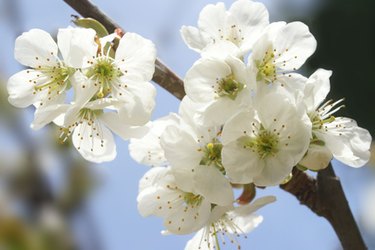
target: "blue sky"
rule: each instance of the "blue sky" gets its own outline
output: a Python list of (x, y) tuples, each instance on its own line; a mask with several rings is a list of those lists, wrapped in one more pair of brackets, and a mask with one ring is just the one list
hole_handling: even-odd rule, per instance
[[(136, 201), (138, 181), (149, 168), (138, 165), (129, 157), (126, 143), (116, 137), (118, 156), (113, 162), (92, 166), (101, 178), (102, 184), (90, 199), (88, 208), (93, 218), (105, 250), (156, 250), (160, 249), (169, 250), (183, 249), (186, 242), (191, 236), (161, 236), (162, 222), (159, 218), (142, 218), (137, 212)], [(182, 77), (199, 56), (185, 46), (179, 34), (179, 30), (182, 25), (195, 25), (200, 11), (203, 6), (216, 1), (172, 0), (141, 0), (133, 1), (95, 0), (96, 4), (124, 28), (128, 31), (136, 32), (154, 41), (158, 50), (158, 57), (174, 70)], [(318, 217), (299, 204), (295, 198), (276, 187), (260, 191), (259, 195), (277, 195), (277, 202), (259, 211), (264, 217), (264, 222), (245, 240), (241, 240), (243, 249), (261, 250), (268, 249), (312, 249), (339, 249), (339, 244), (335, 235), (329, 224), (323, 219)], [(19, 5), (22, 17), (21, 21), (23, 32), (33, 28), (40, 28), (52, 33), (56, 32), (58, 27), (67, 27), (70, 23), (70, 14), (77, 14), (61, 0), (20, 0)], [(368, 169), (355, 170), (335, 163), (336, 172), (341, 177), (344, 187), (354, 211), (358, 211), (359, 194), (370, 180)], [(8, 77), (22, 68), (13, 58), (14, 29), (3, 15), (0, 24), (0, 36), (2, 40), (0, 48), (0, 59), (2, 74)], [(289, 1), (268, 0), (263, 1), (270, 10), (271, 20), (283, 20), (282, 3), (293, 2), (295, 10), (306, 14), (311, 8), (312, 1), (289, 0)], [(157, 104), (153, 117), (157, 118), (177, 111), (179, 102), (176, 98), (158, 87)], [(3, 5), (8, 0), (0, 0), (0, 9)], [(225, 1), (228, 7), (232, 1)]]

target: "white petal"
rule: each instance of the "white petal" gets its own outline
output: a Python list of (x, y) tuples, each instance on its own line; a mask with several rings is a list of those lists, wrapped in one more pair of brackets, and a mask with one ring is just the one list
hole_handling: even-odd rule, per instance
[(104, 109), (113, 110), (117, 111), (119, 106), (123, 105), (123, 102), (120, 101), (114, 98), (109, 97), (107, 98), (102, 98), (90, 101), (84, 105), (84, 107), (89, 109), (96, 110), (102, 110)]
[(255, 43), (253, 47), (252, 52), (249, 56), (248, 60), (249, 64), (256, 64), (256, 62), (261, 61), (262, 61), (265, 56), (267, 51), (269, 51), (269, 49), (273, 49), (273, 41), (271, 37), (272, 37), (274, 30), (278, 31), (279, 27), (283, 26), (286, 24), (282, 22), (277, 22), (279, 23), (274, 23), (270, 24), (268, 28), (266, 30), (270, 31), (261, 36)]
[(292, 22), (283, 27), (275, 39), (274, 44), (275, 54), (281, 53), (281, 56), (276, 58), (276, 64), (281, 68), (285, 70), (295, 70), (300, 68), (305, 62), (315, 51), (317, 44), (316, 40), (310, 32), (308, 27), (304, 24), (300, 22)]
[[(334, 157), (340, 161), (352, 167), (360, 167), (366, 164), (371, 156), (369, 151), (371, 144), (372, 139), (370, 133), (365, 129), (358, 127), (354, 121), (348, 118), (338, 117), (328, 128), (326, 133), (321, 135), (323, 137), (327, 147), (332, 151)], [(342, 124), (338, 127), (334, 124)]]
[(139, 80), (143, 81), (147, 81), (151, 80), (155, 69), (156, 51), (155, 45), (149, 40), (144, 38), (137, 34), (127, 32), (122, 38), (116, 51), (115, 60), (121, 70), (127, 74), (137, 76)]
[(323, 146), (312, 144), (309, 147), (308, 151), (304, 157), (298, 164), (299, 164), (309, 169), (316, 171), (326, 168), (332, 159), (333, 156), (331, 152), (326, 146)]
[(199, 117), (202, 112), (206, 109), (207, 104), (195, 102), (190, 99), (187, 95), (185, 95), (180, 104), (179, 108), (179, 112), (178, 112), (182, 119), (187, 123), (192, 125), (197, 124), (204, 126), (204, 122), (203, 124), (202, 121), (201, 117)]
[(170, 173), (169, 170), (170, 172), (169, 168), (163, 167), (154, 167), (147, 171), (141, 179), (140, 178), (139, 185), (139, 193), (140, 193), (147, 188), (156, 186), (157, 185), (161, 184), (160, 181), (161, 180), (167, 175)]
[(66, 64), (71, 67), (77, 68), (81, 68), (88, 59), (92, 59), (93, 56), (96, 56), (96, 54), (98, 47), (97, 43), (95, 41), (95, 37), (96, 33), (93, 29), (75, 28), (66, 28), (64, 29), (59, 29), (57, 36), (58, 44), (59, 49)]
[(201, 119), (203, 126), (219, 126), (223, 124), (230, 118), (238, 112), (242, 110), (242, 109), (246, 109), (250, 107), (251, 99), (251, 95), (249, 89), (245, 88), (239, 94), (235, 100), (230, 99), (225, 97), (219, 99), (215, 102), (210, 103), (203, 112)]
[(279, 185), (284, 179), (288, 177), (294, 167), (295, 163), (294, 155), (287, 152), (278, 152), (276, 156), (269, 156), (265, 159), (266, 163), (265, 163), (261, 173), (253, 178), (255, 185), (260, 186), (270, 186)]
[(234, 202), (234, 198), (232, 188), (229, 182), (225, 177), (216, 167), (212, 166), (200, 166), (196, 168), (194, 182), (195, 180), (195, 187), (197, 192), (210, 202), (217, 205), (224, 206), (232, 204)]
[(36, 79), (39, 72), (32, 70), (24, 70), (17, 73), (10, 77), (7, 84), (7, 88), (9, 95), (8, 101), (13, 105), (20, 108), (24, 108), (35, 103), (39, 101), (41, 97), (39, 92), (35, 94), (34, 86), (35, 86), (33, 82), (29, 82), (33, 80), (31, 79)]
[[(206, 231), (209, 231), (209, 227), (205, 227), (201, 229), (194, 235), (194, 237), (188, 241), (184, 249), (185, 250), (198, 250), (196, 249), (203, 250), (211, 250), (212, 248), (208, 246), (215, 246), (216, 244), (214, 241), (214, 237), (210, 237), (210, 234)], [(206, 241), (207, 239), (208, 241), (208, 242)]]
[(74, 89), (74, 104), (80, 107), (82, 107), (90, 101), (95, 94), (99, 90), (99, 86), (95, 86), (94, 82), (87, 79), (87, 78), (82, 72), (78, 71), (76, 71), (74, 75), (71, 78), (71, 83)]
[(118, 115), (114, 112), (106, 112), (102, 114), (101, 114), (99, 118), (105, 125), (115, 133), (120, 136), (123, 140), (127, 140), (131, 138), (139, 138), (143, 136), (148, 132), (148, 128), (144, 126), (138, 127), (140, 126), (130, 126), (121, 122), (122, 121)]
[(193, 137), (181, 128), (174, 126), (168, 126), (161, 137), (161, 143), (162, 147), (165, 151), (165, 155), (167, 159), (173, 167), (188, 167), (193, 168), (199, 165), (202, 157), (202, 153), (198, 151), (199, 147), (197, 143)]
[(85, 120), (81, 123), (75, 128), (72, 136), (73, 144), (77, 149), (82, 156), (87, 160), (92, 162), (99, 163), (113, 160), (116, 156), (116, 145), (112, 134), (109, 129), (104, 126), (96, 119), (91, 126)]
[(264, 29), (269, 23), (269, 17), (268, 12), (265, 6), (261, 3), (245, 0), (238, 0), (233, 3), (229, 10), (231, 16), (236, 22), (239, 27), (241, 27), (241, 35), (243, 35), (244, 39), (242, 42), (241, 50), (245, 53), (249, 51)]
[(220, 2), (215, 5), (211, 4), (208, 5), (204, 7), (200, 13), (199, 17), (198, 24), (199, 29), (203, 31), (209, 35), (213, 38), (219, 37), (219, 29), (224, 30), (225, 22), (227, 14), (226, 13), (225, 6), (224, 4)]
[(63, 114), (68, 110), (69, 106), (70, 105), (62, 104), (57, 104), (59, 105), (54, 105), (48, 106), (44, 108), (38, 108), (35, 112), (34, 116), (34, 120), (31, 125), (32, 129), (36, 130), (40, 129), (54, 120), (58, 117)]
[[(187, 94), (193, 101), (200, 102), (207, 102), (212, 100), (218, 95), (215, 92), (219, 81), (223, 78), (229, 76), (232, 72), (230, 67), (226, 62), (215, 59), (206, 59), (202, 59), (196, 62), (190, 70), (188, 71), (184, 80), (185, 88)], [(211, 87), (214, 86), (214, 88)]]
[(253, 177), (258, 175), (262, 170), (264, 166), (264, 161), (260, 160), (258, 154), (248, 149), (244, 149), (242, 145), (239, 142), (235, 141), (223, 146), (222, 152), (222, 162), (226, 171), (227, 176), (228, 176), (232, 183), (236, 183), (245, 184), (253, 182)]
[(155, 101), (156, 91), (155, 87), (151, 83), (140, 81), (136, 82), (125, 79), (127, 78), (122, 78), (121, 81), (124, 82), (124, 87), (117, 87), (114, 90), (114, 94), (116, 98), (124, 102), (124, 105), (121, 107), (120, 114), (124, 122), (130, 125), (143, 125), (147, 123), (150, 119), (153, 110), (155, 105)]
[(295, 73), (290, 73), (288, 74), (282, 75), (278, 75), (277, 78), (276, 83), (277, 83), (282, 87), (286, 89), (290, 94), (295, 95), (297, 91), (302, 92), (305, 87), (307, 82), (307, 78), (299, 74)]
[(32, 29), (29, 31), (24, 33), (16, 39), (15, 43), (15, 47), (14, 54), (17, 61), (26, 66), (34, 68), (38, 68), (38, 66), (52, 66), (56, 65), (56, 57), (58, 52), (58, 48), (55, 42), (49, 33), (39, 29)]
[(143, 137), (138, 139), (131, 139), (129, 145), (129, 152), (132, 158), (139, 163), (150, 166), (162, 166), (166, 164), (167, 160), (165, 157), (164, 152), (160, 144), (160, 137), (163, 132), (167, 126), (178, 123), (178, 119), (175, 114), (171, 114), (165, 117), (160, 118), (153, 122), (150, 122), (147, 126), (149, 129), (148, 133)]
[(241, 56), (241, 52), (239, 48), (233, 43), (229, 41), (225, 40), (219, 40), (214, 43), (215, 44), (210, 44), (210, 46), (206, 46), (201, 52), (201, 57), (204, 58), (213, 58), (222, 59), (222, 60), (226, 59), (228, 55), (233, 55), (231, 56), (239, 57)]
[(149, 188), (147, 188), (141, 191), (137, 197), (138, 211), (139, 212), (141, 216), (146, 217), (154, 214), (157, 210), (159, 204), (155, 202), (154, 198), (157, 197), (157, 190), (158, 190), (155, 186), (155, 189)]
[(328, 94), (330, 90), (330, 82), (329, 78), (331, 77), (332, 73), (332, 71), (322, 69), (318, 69), (310, 76), (306, 84), (306, 86), (304, 92), (304, 101), (307, 107), (308, 107), (308, 111), (315, 111), (325, 99)]
[[(265, 196), (267, 197), (262, 197), (258, 199), (247, 205), (236, 207), (233, 211), (229, 211), (228, 214), (229, 218), (231, 218), (233, 222), (241, 231), (241, 233), (248, 233), (257, 227), (263, 220), (262, 216), (256, 215), (254, 212), (266, 205), (275, 201), (277, 199), (273, 196)], [(230, 228), (228, 228), (230, 233), (234, 233), (235, 232), (231, 232)]]
[(256, 119), (255, 109), (249, 109), (249, 110), (240, 112), (227, 121), (223, 128), (222, 137), (222, 143), (225, 145), (231, 142), (235, 141), (239, 138), (246, 135), (250, 135), (252, 132), (253, 128), (251, 125), (253, 122), (257, 124), (259, 123)]
[(181, 209), (175, 210), (174, 213), (167, 217), (164, 221), (164, 225), (167, 229), (169, 231), (175, 234), (181, 235), (182, 234), (188, 234), (193, 232), (199, 229), (205, 225), (208, 221), (211, 210), (211, 204), (205, 199), (203, 199), (200, 204), (195, 206), (189, 205), (185, 207), (181, 207)]
[(189, 48), (199, 52), (206, 47), (207, 43), (209, 43), (209, 39), (200, 32), (196, 27), (188, 26), (183, 26), (180, 30), (181, 35), (185, 43)]

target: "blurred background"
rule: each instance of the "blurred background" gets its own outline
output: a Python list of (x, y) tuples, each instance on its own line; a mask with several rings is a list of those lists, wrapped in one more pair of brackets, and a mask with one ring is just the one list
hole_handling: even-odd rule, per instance
[[(36, 132), (28, 128), (33, 118), (33, 108), (24, 110), (13, 108), (7, 103), (6, 82), (9, 77), (23, 68), (13, 57), (14, 42), (16, 37), (32, 28), (39, 28), (56, 35), (57, 29), (70, 25), (71, 15), (77, 13), (61, 0), (0, 0), (0, 250), (66, 250), (70, 249), (95, 250), (170, 250), (183, 249), (186, 241), (193, 236), (161, 236), (162, 222), (159, 218), (143, 218), (138, 214), (136, 201), (138, 181), (148, 169), (135, 163), (128, 154), (127, 143), (117, 138), (118, 157), (112, 162), (96, 165), (84, 161), (68, 142), (62, 145), (57, 142), (58, 130), (53, 125)], [(305, 75), (309, 75), (319, 67), (333, 70), (331, 98), (336, 99), (344, 97), (346, 106), (340, 115), (354, 118), (360, 126), (368, 129), (373, 137), (375, 133), (374, 98), (375, 94), (375, 0), (263, 0), (269, 10), (271, 21), (303, 21), (308, 25), (318, 41), (318, 49), (303, 69)], [(186, 48), (179, 34), (181, 25), (195, 25), (200, 11), (205, 5), (217, 1), (167, 0), (143, 0), (133, 1), (95, 0), (96, 4), (127, 31), (136, 32), (154, 41), (158, 49), (158, 57), (182, 77), (200, 55)], [(242, 242), (242, 249), (262, 250), (267, 249), (315, 249), (328, 250), (341, 248), (334, 231), (325, 219), (318, 217), (305, 207), (300, 205), (294, 197), (276, 187), (259, 191), (259, 195), (273, 194), (279, 201), (259, 211), (264, 217), (264, 222)], [(349, 202), (369, 249), (375, 249), (375, 185), (374, 158), (368, 165), (357, 170), (333, 161), (336, 174), (340, 177)], [(178, 110), (179, 101), (158, 86), (157, 104), (153, 117), (158, 118)], [(232, 1), (226, 0), (225, 4), (229, 7)]]

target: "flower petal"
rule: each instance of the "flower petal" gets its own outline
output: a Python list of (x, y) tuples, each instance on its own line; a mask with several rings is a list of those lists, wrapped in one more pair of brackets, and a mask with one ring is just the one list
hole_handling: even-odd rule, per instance
[(115, 133), (120, 136), (123, 140), (127, 140), (131, 138), (139, 138), (143, 136), (148, 132), (148, 128), (145, 126), (130, 126), (126, 124), (121, 123), (121, 119), (120, 119), (119, 115), (114, 112), (106, 112), (100, 115), (100, 120), (110, 129)]
[(24, 108), (29, 106), (41, 100), (41, 93), (35, 91), (33, 79), (37, 79), (38, 71), (30, 70), (24, 70), (15, 74), (10, 77), (7, 84), (7, 88), (9, 95), (8, 101), (15, 107)]
[(99, 163), (113, 160), (116, 156), (116, 145), (112, 134), (109, 129), (108, 129), (99, 122), (101, 121), (95, 120), (90, 126), (86, 120), (80, 122), (74, 130), (72, 137), (73, 144), (82, 156), (87, 160), (92, 162)]
[(52, 66), (56, 65), (56, 57), (58, 52), (58, 48), (55, 42), (49, 33), (39, 29), (32, 29), (29, 31), (24, 33), (16, 39), (15, 44), (15, 48), (14, 53), (16, 60), (22, 64), (33, 68), (37, 68), (40, 66)]
[(315, 52), (317, 44), (316, 40), (310, 32), (308, 26), (300, 22), (292, 22), (283, 27), (279, 32), (275, 39), (274, 44), (274, 50), (281, 55), (275, 59), (278, 67), (285, 70), (295, 70), (300, 68), (311, 55)]
[(69, 27), (71, 28), (59, 29), (57, 36), (58, 45), (64, 61), (68, 66), (76, 68), (80, 68), (84, 65), (87, 60), (92, 59), (93, 56), (96, 56), (96, 54), (98, 47), (97, 43), (95, 41), (95, 37), (96, 33), (93, 29), (77, 28), (73, 28)]
[(189, 26), (183, 26), (180, 30), (181, 35), (185, 43), (189, 48), (194, 50), (197, 52), (199, 52), (206, 47), (210, 40), (195, 27)]
[(306, 86), (304, 90), (304, 101), (307, 107), (309, 112), (315, 111), (325, 99), (327, 96), (330, 90), (330, 82), (329, 78), (331, 77), (332, 73), (332, 71), (322, 69), (318, 69), (311, 75), (306, 83)]
[(42, 108), (40, 108), (36, 109), (34, 116), (34, 120), (31, 125), (31, 128), (35, 130), (39, 130), (40, 129), (54, 120), (61, 115), (62, 115), (68, 110), (69, 106), (70, 105), (64, 104), (56, 104), (58, 105), (53, 105)]
[(196, 170), (194, 178), (196, 192), (203, 196), (211, 203), (223, 206), (231, 205), (234, 201), (233, 191), (228, 179), (226, 179), (224, 175), (214, 166), (198, 166)]
[(156, 53), (156, 49), (154, 44), (149, 40), (144, 38), (137, 34), (133, 33), (127, 32), (122, 38), (116, 51), (115, 60), (120, 69), (127, 75), (131, 75), (138, 79), (142, 81), (150, 81), (154, 73), (155, 67)]
[(229, 17), (236, 21), (237, 25), (241, 28), (241, 34), (244, 38), (242, 42), (241, 50), (245, 53), (248, 52), (264, 30), (264, 29), (269, 23), (269, 15), (267, 10), (264, 4), (256, 2), (245, 0), (238, 0), (233, 3), (229, 10)]
[(215, 5), (211, 4), (208, 5), (204, 7), (200, 13), (198, 21), (198, 28), (200, 29), (209, 35), (213, 38), (219, 37), (219, 29), (224, 30), (225, 23), (226, 17), (227, 16), (225, 7), (224, 3), (220, 2)]
[(213, 59), (205, 58), (207, 59), (202, 59), (196, 62), (190, 70), (188, 71), (184, 80), (185, 88), (187, 94), (193, 101), (200, 102), (208, 102), (212, 100), (217, 97), (217, 90), (218, 81), (228, 76), (232, 73), (230, 66), (224, 61)]

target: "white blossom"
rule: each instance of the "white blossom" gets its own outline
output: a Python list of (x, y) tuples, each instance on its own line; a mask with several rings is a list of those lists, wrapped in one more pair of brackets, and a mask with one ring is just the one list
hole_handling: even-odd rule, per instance
[[(304, 101), (313, 126), (313, 137), (311, 143), (319, 146), (323, 146), (329, 149), (335, 158), (344, 163), (352, 167), (360, 167), (367, 163), (370, 157), (370, 147), (372, 139), (370, 134), (366, 129), (360, 128), (354, 120), (344, 117), (335, 117), (333, 114), (344, 106), (338, 106), (344, 99), (334, 102), (331, 100), (323, 103), (330, 89), (330, 85), (329, 78), (333, 72), (322, 69), (318, 69), (308, 80), (304, 92)], [(308, 164), (302, 164), (309, 169), (314, 167)]]
[[(17, 73), (10, 77), (8, 84), (9, 102), (13, 105), (17, 107), (23, 108), (33, 104), (37, 108), (37, 112), (43, 113), (45, 108), (49, 108), (50, 105), (61, 104), (65, 102), (65, 92), (71, 87), (71, 79), (75, 71), (75, 67), (80, 66), (75, 63), (75, 54), (68, 52), (79, 50), (87, 50), (87, 47), (91, 47), (94, 52), (97, 46), (94, 41), (95, 31), (90, 29), (72, 28), (66, 29), (59, 29), (58, 36), (58, 46), (48, 32), (38, 29), (33, 29), (24, 33), (16, 39), (14, 53), (17, 60), (22, 64), (31, 68)], [(59, 49), (63, 56), (63, 60), (58, 58)], [(67, 34), (69, 34), (69, 39), (67, 39)]]
[(275, 197), (271, 196), (267, 196), (255, 200), (255, 201), (247, 205), (236, 207), (221, 207), (217, 206), (213, 208), (210, 219), (207, 225), (197, 232), (193, 238), (186, 244), (185, 250), (207, 250), (220, 249), (220, 245), (226, 245), (226, 238), (231, 243), (235, 245), (237, 249), (242, 249), (237, 239), (242, 235), (247, 238), (246, 234), (254, 229), (263, 221), (263, 217), (256, 214), (254, 212), (266, 205), (275, 201)]
[(195, 51), (200, 52), (209, 46), (223, 40), (231, 42), (239, 48), (242, 55), (248, 52), (263, 30), (269, 23), (269, 19), (267, 10), (263, 4), (247, 0), (236, 0), (227, 11), (223, 2), (220, 2), (215, 5), (210, 4), (203, 8), (199, 16), (198, 24), (198, 28), (190, 26), (183, 26), (181, 29), (182, 38), (189, 47)]
[[(118, 100), (110, 98), (102, 98), (94, 100), (91, 99), (95, 89), (90, 86), (90, 82), (86, 83), (78, 80), (74, 86), (76, 95), (75, 101), (71, 105), (65, 104), (66, 110), (62, 118), (61, 124), (61, 133), (60, 137), (63, 142), (71, 135), (74, 146), (86, 160), (98, 163), (105, 161), (110, 161), (114, 159), (116, 155), (116, 147), (111, 130), (117, 134), (123, 139), (126, 140), (130, 138), (143, 136), (147, 131), (147, 127), (137, 126), (132, 126), (132, 124), (123, 123), (118, 114), (116, 107), (120, 105)], [(81, 85), (86, 85), (85, 89)]]
[[(179, 185), (185, 190), (189, 190), (203, 196), (212, 203), (225, 206), (233, 203), (234, 199), (231, 185), (225, 175), (225, 171), (221, 161), (221, 153), (222, 145), (218, 137), (220, 131), (220, 127), (203, 127), (193, 123), (194, 119), (192, 117), (189, 121), (181, 119), (178, 125), (174, 124), (167, 127), (161, 138), (161, 145), (164, 150), (166, 158), (171, 166), (172, 171)], [(185, 114), (186, 118), (190, 116), (186, 111)]]
[[(126, 33), (121, 39), (116, 50), (114, 58), (110, 56), (112, 46), (105, 46), (105, 44), (101, 44), (102, 49), (99, 53), (87, 54), (82, 54), (83, 58), (90, 58), (83, 65), (85, 75), (92, 84), (91, 85), (96, 91), (94, 98), (101, 98), (112, 97), (124, 103), (119, 108), (119, 114), (122, 120), (133, 125), (145, 125), (150, 119), (151, 113), (154, 107), (156, 91), (154, 86), (149, 82), (153, 75), (155, 68), (156, 50), (154, 44), (150, 41), (134, 33)], [(109, 40), (104, 38), (105, 41)]]
[(153, 215), (161, 217), (164, 219), (164, 225), (169, 232), (176, 234), (187, 234), (197, 230), (207, 223), (211, 212), (211, 205), (206, 198), (198, 194), (186, 191), (179, 186), (179, 184), (171, 173), (170, 168), (160, 167), (156, 167), (149, 170), (142, 178), (139, 185), (139, 194), (137, 198), (139, 212), (143, 216), (148, 216)]
[(280, 184), (291, 172), (293, 167), (300, 161), (306, 152), (310, 141), (311, 131), (311, 124), (304, 110), (298, 109), (295, 105), (291, 103), (287, 97), (278, 93), (271, 93), (257, 99), (254, 104), (254, 108), (240, 112), (231, 118), (224, 126), (222, 136), (223, 145), (222, 156), (222, 160), (227, 174), (232, 182), (244, 184), (254, 182), (255, 185), (263, 186), (276, 185)]
[(200, 123), (206, 126), (211, 126), (224, 124), (226, 120), (241, 108), (249, 106), (251, 102), (251, 90), (252, 86), (255, 82), (255, 77), (246, 70), (246, 65), (240, 60), (229, 55), (225, 60), (213, 58), (203, 58), (196, 62), (187, 73), (184, 82), (185, 91), (190, 99), (202, 106), (196, 111), (199, 113)]
[(270, 24), (266, 29), (264, 33), (254, 45), (252, 52), (248, 60), (249, 66), (256, 76), (257, 78), (258, 88), (262, 89), (267, 85), (271, 84), (284, 87), (293, 93), (297, 89), (302, 90), (305, 82), (306, 82), (306, 78), (297, 73), (292, 73), (299, 69), (304, 63), (315, 51), (317, 44), (315, 39), (306, 25), (300, 22), (294, 22), (286, 24), (285, 22), (278, 22)]

